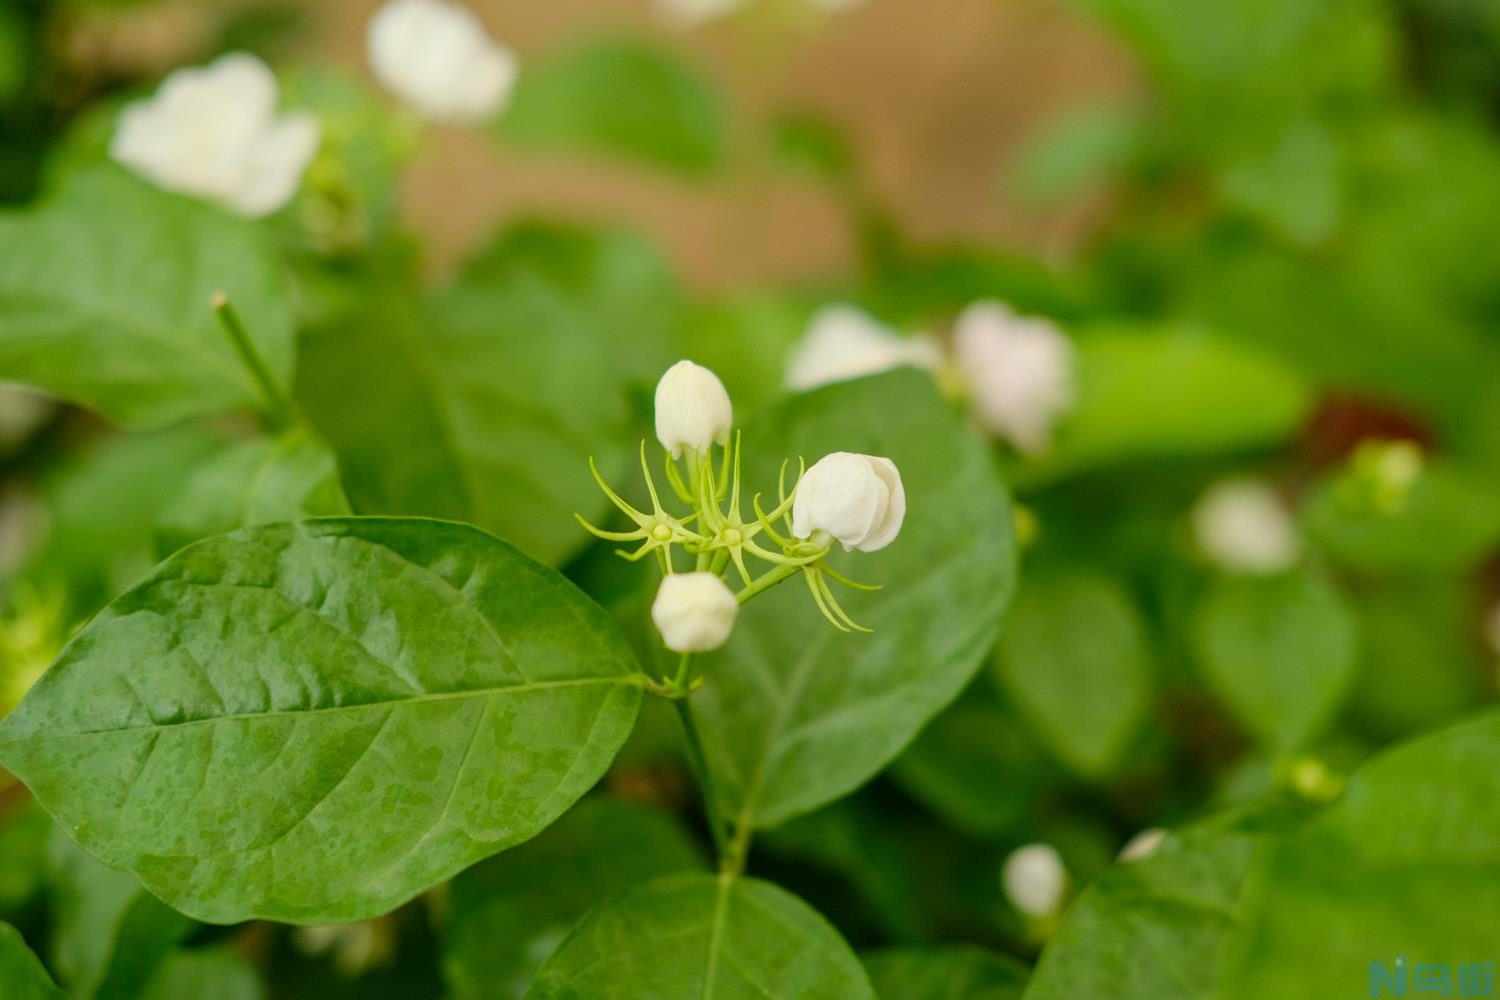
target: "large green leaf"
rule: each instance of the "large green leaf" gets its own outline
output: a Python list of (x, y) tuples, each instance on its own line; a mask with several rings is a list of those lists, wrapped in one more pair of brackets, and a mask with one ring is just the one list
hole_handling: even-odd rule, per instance
[(288, 385), (292, 367), (292, 327), (285, 285), (273, 242), (254, 225), (202, 203), (166, 194), (116, 169), (101, 167), (70, 174), (57, 194), (33, 211), (0, 217), (0, 376), (34, 384), (96, 408), (116, 420), (135, 425), (159, 425), (192, 415), (260, 406), (260, 392), (217, 324), (209, 302), (216, 291), (228, 293), (271, 373)]
[(1210, 592), (1195, 619), (1193, 638), (1201, 664), (1213, 689), (1249, 732), (1274, 749), (1292, 750), (1320, 734), (1349, 690), (1356, 667), (1357, 630), (1353, 615), (1331, 584), (1315, 575), (1303, 573), (1262, 579), (1245, 578), (1220, 581)]
[(855, 579), (884, 586), (880, 593), (845, 593), (841, 600), (856, 620), (876, 630), (868, 635), (837, 632), (821, 617), (801, 580), (793, 579), (747, 606), (727, 647), (703, 659), (705, 686), (694, 698), (704, 717), (708, 752), (728, 807), (741, 823), (768, 827), (843, 795), (879, 771), (962, 689), (994, 642), (1015, 576), (1008, 499), (980, 442), (938, 394), (927, 376), (908, 370), (833, 386), (789, 400), (744, 431), (746, 489), (773, 490), (784, 457), (802, 455), (810, 464), (826, 453), (841, 450), (889, 456), (901, 471), (909, 506), (902, 534), (889, 548), (873, 554), (837, 553), (832, 560)]
[(196, 469), (161, 512), (158, 526), (163, 548), (169, 552), (204, 537), (254, 525), (328, 515), (348, 514), (350, 508), (340, 485), (336, 463), (328, 447), (301, 427), (276, 438), (258, 438), (234, 443)]
[(544, 562), (561, 562), (588, 538), (569, 515), (600, 516), (608, 504), (588, 474), (587, 458), (595, 455), (608, 476), (627, 468), (640, 432), (633, 395), (635, 385), (654, 378), (665, 358), (664, 331), (672, 322), (673, 285), (649, 250), (634, 240), (527, 227), (512, 233), (475, 262), (467, 278), (445, 293), (423, 303), (397, 295), (373, 295), (366, 312), (304, 339), (298, 396), (338, 455), (351, 502), (359, 513), (418, 514), (466, 521), (498, 534)]
[(888, 949), (863, 955), (864, 964), (878, 995), (889, 1000), (1020, 1000), (1028, 975), (1026, 967), (1011, 958), (973, 946), (951, 945), (938, 947)]
[(1129, 594), (1111, 578), (1085, 570), (1047, 570), (1029, 576), (1017, 599), (994, 662), (997, 677), (1053, 753), (1069, 767), (1087, 776), (1105, 775), (1121, 760), (1147, 707), (1152, 682), (1142, 620)]
[(538, 967), (585, 913), (611, 892), (665, 875), (702, 868), (702, 857), (677, 824), (660, 811), (607, 799), (586, 799), (537, 839), (515, 850), (477, 865), (454, 880), (451, 891), (452, 915), (444, 962), (446, 977), (454, 996), (460, 1000), (521, 1000)]
[(350, 518), (260, 527), (213, 538), (184, 549), (90, 623), (0, 728), (0, 759), (28, 784), (75, 840), (113, 867), (133, 871), (161, 898), (199, 919), (222, 923), (257, 916), (293, 922), (345, 922), (380, 914), (489, 854), (529, 838), (554, 820), (604, 772), (632, 725), (641, 694), (635, 661), (609, 617), (561, 577), (471, 527), (418, 520)]
[(0, 922), (0, 994), (8, 1000), (65, 1000), (66, 995), (54, 985), (38, 958), (28, 947), (18, 931), (8, 923)]
[(1044, 477), (1075, 469), (1143, 459), (1219, 454), (1274, 444), (1295, 432), (1310, 402), (1310, 391), (1294, 372), (1273, 357), (1236, 342), (1188, 328), (1164, 329), (1104, 329), (1081, 338), (1077, 347), (1077, 407), (1063, 418), (1055, 448), (1031, 474)]
[(54, 827), (50, 844), (54, 930), (51, 953), (54, 966), (72, 993), (85, 998), (128, 1000), (135, 997), (171, 949), (193, 929), (194, 923), (148, 894), (135, 876), (108, 868), (81, 849)]
[(511, 145), (526, 149), (593, 153), (641, 163), (682, 174), (701, 174), (716, 168), (724, 157), (728, 130), (723, 102), (709, 81), (670, 52), (639, 40), (621, 39), (589, 42), (530, 68), (524, 74), (500, 123), (501, 136)]
[(832, 927), (804, 903), (770, 883), (750, 879), (689, 874), (666, 877), (611, 896), (586, 917), (540, 970), (526, 1000), (796, 1000), (874, 1000), (875, 995), (856, 957)]

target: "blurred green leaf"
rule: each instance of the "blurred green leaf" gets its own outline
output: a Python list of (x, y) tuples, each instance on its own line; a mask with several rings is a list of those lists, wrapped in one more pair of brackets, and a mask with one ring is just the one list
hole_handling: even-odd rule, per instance
[(1027, 138), (1010, 165), (1007, 180), (1009, 188), (1031, 204), (1051, 205), (1111, 181), (1128, 167), (1146, 135), (1142, 109), (1132, 105), (1102, 103), (1069, 110), (1052, 117)]
[(0, 922), (0, 985), (7, 1000), (66, 1000), (66, 995), (54, 985), (38, 958), (28, 947), (17, 930), (11, 924)]
[(830, 451), (847, 450), (890, 457), (901, 471), (909, 507), (900, 537), (887, 549), (858, 559), (838, 552), (831, 559), (839, 571), (884, 589), (876, 594), (844, 590), (838, 598), (856, 621), (869, 620), (877, 629), (872, 635), (837, 632), (821, 617), (801, 579), (793, 579), (758, 598), (739, 620), (732, 643), (703, 659), (704, 686), (695, 698), (724, 805), (742, 823), (766, 828), (833, 800), (869, 779), (896, 755), (924, 724), (964, 687), (993, 643), (1015, 576), (1008, 500), (984, 447), (923, 374), (907, 370), (844, 383), (794, 397), (745, 428), (744, 475), (749, 491), (773, 489), (785, 455), (804, 455), (810, 463)]
[(272, 375), (289, 385), (293, 362), (292, 330), (285, 279), (275, 247), (255, 225), (199, 202), (165, 193), (111, 166), (73, 172), (40, 208), (0, 218), (0, 376), (30, 383), (96, 408), (113, 419), (132, 425), (157, 426), (198, 414), (261, 407), (261, 394), (217, 323), (209, 302), (216, 291), (228, 293)]
[(16, 808), (7, 808), (0, 816), (0, 917), (7, 916), (31, 900), (44, 885), (47, 875), (47, 856), (48, 840), (53, 824), (45, 811), (33, 801), (28, 801)]
[(666, 813), (609, 799), (586, 799), (530, 843), (471, 868), (453, 881), (451, 889), (452, 916), (443, 962), (447, 981), (456, 1000), (521, 1000), (539, 967), (585, 913), (609, 894), (665, 875), (701, 869), (704, 862), (696, 847)]
[(690, 874), (670, 876), (612, 895), (590, 913), (543, 966), (526, 1000), (635, 1000), (646, 995), (658, 1000), (722, 1000), (754, 996), (777, 1000), (820, 997), (848, 1000), (876, 1000), (860, 963), (834, 929), (803, 902), (776, 886), (752, 879)]
[(1293, 435), (1310, 403), (1310, 390), (1299, 377), (1279, 361), (1243, 344), (1185, 329), (1167, 329), (1101, 330), (1080, 337), (1077, 346), (1077, 406), (1063, 418), (1053, 452), (1045, 456), (1034, 475), (1045, 477), (1080, 468), (1153, 458), (1181, 458), (1247, 450), (1279, 443)]
[(787, 168), (804, 172), (830, 184), (841, 184), (849, 179), (854, 168), (855, 156), (836, 122), (811, 112), (789, 111), (779, 115), (772, 121), (770, 140), (772, 151), (778, 161)]
[(1340, 150), (1326, 130), (1311, 121), (1298, 121), (1268, 151), (1235, 162), (1219, 173), (1219, 191), (1228, 204), (1263, 220), (1273, 230), (1300, 246), (1313, 246), (1329, 238), (1338, 226), (1342, 209), (1342, 179), (1340, 175)]
[(339, 483), (337, 466), (329, 448), (301, 427), (276, 438), (260, 438), (233, 443), (196, 468), (161, 510), (158, 525), (163, 550), (171, 552), (195, 540), (253, 525), (349, 513), (349, 506)]
[(1199, 606), (1193, 628), (1193, 639), (1201, 665), (1213, 690), (1248, 730), (1272, 749), (1286, 751), (1301, 747), (1323, 732), (1347, 694), (1355, 675), (1358, 634), (1354, 617), (1338, 592), (1327, 581), (1309, 572), (1266, 578), (1242, 577), (1218, 580)]
[(174, 952), (168, 956), (139, 996), (141, 1000), (263, 1000), (267, 993), (254, 966), (247, 958), (227, 945)]
[(724, 103), (714, 86), (675, 53), (633, 38), (591, 41), (525, 69), (498, 127), (503, 140), (520, 149), (601, 154), (686, 175), (703, 175), (719, 167), (726, 153), (729, 128)]
[(1152, 683), (1144, 626), (1132, 597), (1109, 577), (1086, 570), (1071, 569), (1029, 573), (1016, 599), (994, 661), (995, 675), (1052, 752), (1070, 768), (1088, 777), (1105, 777), (1119, 764), (1146, 712)]
[(1028, 969), (1014, 959), (973, 946), (949, 945), (918, 948), (899, 948), (866, 953), (861, 957), (877, 994), (890, 1000), (1020, 1000), (1027, 980)]
[(195, 923), (150, 895), (135, 876), (106, 867), (68, 839), (61, 829), (52, 826), (49, 851), (52, 880), (52, 913), (56, 924), (52, 941), (52, 963), (74, 996), (111, 1000), (134, 1000), (169, 952), (193, 930)]

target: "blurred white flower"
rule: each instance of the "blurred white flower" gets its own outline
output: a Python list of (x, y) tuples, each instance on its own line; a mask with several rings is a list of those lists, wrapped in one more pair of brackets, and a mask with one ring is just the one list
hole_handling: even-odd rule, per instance
[(495, 115), (505, 103), (519, 74), (519, 63), (512, 51), (492, 41), (479, 20), (467, 9), (448, 0), (391, 0), (372, 17), (367, 34), (367, 56), (375, 77), (422, 116), (436, 121), (473, 122)]
[(906, 509), (904, 489), (897, 466), (888, 458), (837, 451), (821, 459), (798, 481), (792, 512), (792, 532), (796, 538), (807, 538), (815, 531), (825, 532), (842, 543), (846, 550), (876, 551), (890, 544), (900, 531)]
[(1032, 455), (1048, 447), (1056, 420), (1074, 402), (1073, 345), (1056, 325), (1045, 319), (1019, 316), (998, 302), (978, 302), (965, 309), (955, 324), (954, 349), (961, 376), (969, 390), (977, 419), (989, 431), (1010, 441), (1018, 450)]
[(298, 950), (311, 958), (330, 953), (336, 968), (347, 977), (353, 977), (375, 965), (384, 964), (391, 951), (389, 932), (384, 930), (379, 922), (373, 920), (346, 924), (320, 925), (294, 927), (293, 940)]
[(1210, 487), (1198, 501), (1192, 513), (1192, 522), (1197, 545), (1207, 558), (1222, 569), (1232, 572), (1262, 575), (1279, 573), (1291, 567), (1299, 556), (1300, 542), (1292, 518), (1273, 489), (1263, 481), (1247, 478), (1231, 478), (1219, 482)]
[(656, 387), (654, 401), (656, 434), (661, 444), (676, 458), (684, 449), (703, 452), (715, 444), (727, 444), (733, 419), (732, 404), (722, 382), (711, 370), (684, 359), (673, 365), (663, 374)]
[(171, 191), (215, 200), (246, 216), (257, 217), (275, 213), (293, 197), (320, 142), (320, 126), (311, 112), (276, 113), (277, 83), (269, 67), (253, 56), (234, 52), (207, 66), (179, 70), (169, 75), (152, 98), (126, 106), (110, 146), (110, 156), (156, 184)]
[(688, 27), (725, 16), (742, 5), (743, 0), (655, 0), (655, 6), (665, 20), (677, 26)]
[(710, 651), (723, 645), (733, 630), (739, 608), (737, 597), (718, 575), (706, 572), (673, 573), (663, 578), (650, 612), (668, 650), (685, 653)]
[(789, 355), (785, 382), (788, 388), (799, 391), (874, 374), (904, 365), (909, 365), (931, 371), (941, 367), (942, 355), (937, 343), (927, 335), (903, 336), (881, 325), (860, 310), (849, 306), (835, 305), (820, 309), (810, 320), (807, 332)]
[(1031, 918), (1042, 918), (1054, 914), (1062, 903), (1067, 884), (1067, 873), (1060, 856), (1051, 845), (1035, 843), (1018, 848), (1005, 860), (1002, 871), (1002, 883), (1006, 896), (1017, 910)]
[(1133, 863), (1149, 857), (1157, 851), (1167, 836), (1167, 830), (1154, 827), (1140, 831), (1123, 846), (1118, 855), (1118, 860), (1124, 863)]

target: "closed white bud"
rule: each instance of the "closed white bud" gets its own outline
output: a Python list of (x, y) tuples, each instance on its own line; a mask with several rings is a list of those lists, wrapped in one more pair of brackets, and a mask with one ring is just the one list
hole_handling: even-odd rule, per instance
[(798, 391), (875, 374), (905, 365), (935, 371), (942, 363), (941, 351), (929, 336), (902, 336), (881, 325), (861, 311), (849, 306), (829, 306), (818, 311), (811, 319), (807, 332), (789, 355), (785, 382), (788, 388)]
[(1052, 323), (1044, 319), (1018, 316), (999, 302), (980, 302), (966, 308), (955, 324), (954, 349), (960, 372), (970, 393), (975, 416), (988, 431), (1010, 441), (1019, 450), (1032, 455), (1048, 448), (1055, 422), (1074, 402), (1073, 348), (1070, 340)]
[(1157, 851), (1167, 836), (1167, 830), (1154, 827), (1140, 831), (1123, 846), (1118, 855), (1118, 860), (1124, 863), (1133, 863), (1149, 857)]
[(315, 117), (306, 111), (277, 115), (277, 81), (268, 67), (254, 56), (236, 52), (222, 57), (206, 67), (182, 69), (170, 74), (152, 98), (126, 106), (110, 145), (110, 157), (161, 187), (175, 192), (214, 200), (245, 216), (258, 217), (276, 212), (291, 199), (320, 143), (320, 127)]
[(796, 538), (807, 538), (819, 530), (840, 541), (846, 550), (876, 551), (891, 543), (900, 531), (906, 510), (906, 498), (898, 469), (889, 458), (837, 451), (822, 458), (805, 473), (798, 483), (792, 511), (792, 532)]
[(1059, 853), (1050, 845), (1035, 843), (1018, 848), (1005, 860), (1002, 872), (1002, 883), (1006, 896), (1018, 911), (1033, 918), (1042, 918), (1054, 914), (1062, 903), (1067, 884), (1067, 874)]
[(676, 458), (683, 450), (698, 451), (706, 450), (714, 444), (727, 444), (733, 420), (732, 405), (723, 384), (711, 370), (684, 359), (670, 367), (659, 380), (655, 393), (655, 425), (658, 441)]
[(1209, 488), (1195, 506), (1192, 516), (1195, 539), (1200, 550), (1216, 565), (1231, 572), (1261, 575), (1282, 572), (1295, 564), (1301, 544), (1292, 520), (1279, 498), (1269, 485), (1256, 479), (1236, 478), (1222, 481)]
[(519, 62), (511, 51), (491, 40), (480, 21), (467, 9), (448, 0), (391, 0), (372, 17), (367, 34), (367, 54), (371, 68), (378, 80), (421, 115), (434, 121), (473, 122), (495, 115), (504, 104), (519, 74)]
[(668, 649), (683, 653), (707, 652), (722, 646), (732, 632), (739, 609), (738, 599), (719, 576), (705, 572), (670, 574), (663, 579), (651, 609), (652, 617)]

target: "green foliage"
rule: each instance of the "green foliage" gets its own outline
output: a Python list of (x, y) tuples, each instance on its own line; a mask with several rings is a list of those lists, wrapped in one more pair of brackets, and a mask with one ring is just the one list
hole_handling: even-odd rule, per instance
[(1351, 686), (1356, 665), (1357, 633), (1354, 618), (1337, 591), (1317, 575), (1306, 573), (1265, 579), (1245, 578), (1222, 580), (1210, 590), (1198, 611), (1192, 638), (1211, 687), (1247, 729), (1272, 749), (1287, 750), (1299, 748), (1321, 733)]
[(0, 217), (0, 244), (26, 249), (0, 258), (0, 376), (29, 382), (96, 408), (113, 419), (136, 426), (156, 426), (198, 414), (260, 407), (261, 395), (216, 323), (209, 301), (217, 291), (229, 294), (271, 372), (287, 384), (292, 369), (292, 334), (284, 278), (265, 233), (210, 206), (161, 192), (117, 170), (103, 167), (73, 173), (41, 208)]
[(1151, 670), (1143, 624), (1129, 594), (1106, 576), (1072, 569), (1027, 576), (994, 660), (997, 678), (1056, 757), (1080, 774), (1097, 777), (1108, 775), (1124, 755), (1146, 709), (1151, 689)]
[(586, 799), (531, 843), (477, 865), (453, 881), (451, 926), (444, 958), (445, 976), (455, 997), (464, 1000), (519, 1000), (525, 995), (537, 968), (586, 912), (607, 894), (663, 876), (702, 868), (697, 849), (668, 817), (651, 809), (603, 799)]
[(54, 985), (41, 963), (28, 947), (16, 929), (8, 923), (0, 923), (0, 986), (4, 987), (6, 1000), (64, 1000), (66, 995)]
[[(890, 456), (902, 471), (909, 511), (900, 537), (890, 549), (850, 570), (884, 591), (852, 594), (844, 604), (852, 616), (881, 623), (874, 635), (846, 636), (828, 629), (796, 580), (766, 594), (738, 623), (733, 644), (706, 657), (701, 698), (709, 757), (722, 782), (726, 808), (744, 825), (768, 827), (837, 798), (872, 777), (967, 683), (993, 642), (1015, 576), (1007, 497), (977, 440), (939, 398), (926, 376), (907, 371), (833, 386), (789, 400), (746, 429), (745, 481), (772, 486), (784, 453), (820, 456), (835, 449)], [(777, 442), (774, 452), (755, 447), (760, 441)]]
[(892, 949), (864, 954), (863, 960), (878, 996), (904, 1000), (1020, 1000), (1027, 978), (1026, 968), (1012, 959), (971, 946), (943, 946), (945, 947)]
[(647, 995), (667, 1000), (719, 1000), (755, 996), (788, 997), (837, 997), (849, 1000), (874, 1000), (874, 993), (858, 960), (834, 930), (804, 903), (775, 886), (758, 880), (690, 874), (670, 876), (612, 895), (590, 912), (543, 966), (526, 998), (533, 1000), (630, 1000)]
[(690, 176), (712, 172), (724, 158), (729, 137), (724, 103), (710, 82), (675, 55), (644, 42), (627, 39), (606, 39), (583, 44), (526, 70), (499, 125), (500, 135), (509, 145), (528, 150), (554, 150), (599, 154)]
[[(599, 777), (630, 730), (641, 697), (633, 658), (606, 616), (561, 578), (473, 528), (424, 521), (335, 519), (244, 530), (185, 549), (88, 625), (18, 709), (0, 724), (0, 759), (30, 785), (75, 838), (110, 865), (132, 871), (178, 909), (214, 923), (263, 916), (298, 922), (353, 920), (384, 912), (445, 877), (546, 827)], [(393, 820), (372, 828), (372, 810)]]
[(264, 1000), (266, 993), (254, 966), (249, 960), (229, 947), (213, 947), (175, 952), (167, 957), (140, 996), (143, 1000), (198, 1000), (209, 997), (219, 1000)]

